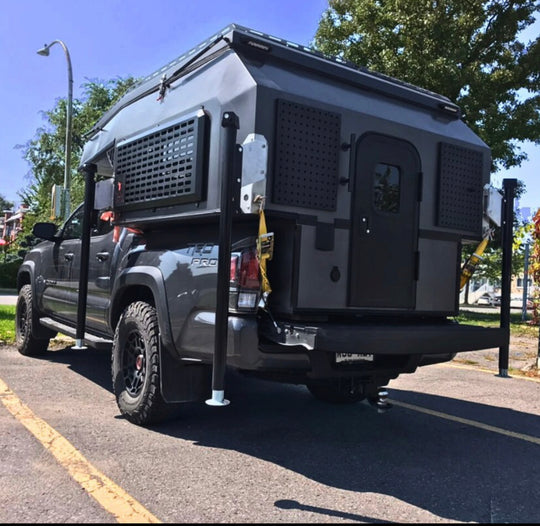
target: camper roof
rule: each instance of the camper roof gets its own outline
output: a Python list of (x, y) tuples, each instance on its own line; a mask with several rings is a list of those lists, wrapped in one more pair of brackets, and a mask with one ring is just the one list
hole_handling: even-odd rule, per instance
[(365, 89), (402, 99), (408, 102), (437, 109), (455, 118), (461, 117), (459, 107), (452, 103), (448, 98), (425, 89), (368, 69), (337, 57), (329, 57), (308, 47), (235, 24), (231, 24), (211, 37), (143, 79), (128, 92), (114, 105), (108, 110), (88, 133), (87, 137), (92, 136), (104, 127), (108, 121), (124, 107), (154, 92), (158, 92), (172, 82), (210, 60), (224, 48), (232, 48), (241, 55), (257, 52), (267, 54), (276, 58), (314, 69), (326, 75), (337, 77), (360, 86)]

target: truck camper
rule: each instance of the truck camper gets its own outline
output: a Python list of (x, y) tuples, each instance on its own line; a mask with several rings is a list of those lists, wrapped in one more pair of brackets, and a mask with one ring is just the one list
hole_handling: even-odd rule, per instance
[[(82, 338), (88, 346), (112, 345), (112, 377), (120, 412), (136, 424), (146, 425), (174, 414), (180, 402), (208, 398), (211, 405), (225, 405), (223, 376), (226, 368), (266, 379), (305, 385), (318, 400), (349, 404), (366, 399), (382, 411), (389, 406), (384, 389), (392, 379), (426, 365), (449, 361), (459, 352), (498, 347), (509, 337), (502, 328), (474, 327), (457, 323), (462, 246), (483, 241), (490, 229), (500, 225), (501, 194), (490, 187), (490, 149), (461, 119), (459, 107), (443, 96), (255, 30), (233, 24), (140, 82), (101, 117), (87, 136), (81, 163), (91, 187), (86, 200), (57, 232), (50, 224), (36, 225), (36, 234), (46, 240), (28, 254), (18, 275), (17, 339), (22, 354), (42, 353), (54, 333), (74, 334), (81, 322), (80, 296), (85, 295)], [(81, 271), (87, 290), (79, 286)]]

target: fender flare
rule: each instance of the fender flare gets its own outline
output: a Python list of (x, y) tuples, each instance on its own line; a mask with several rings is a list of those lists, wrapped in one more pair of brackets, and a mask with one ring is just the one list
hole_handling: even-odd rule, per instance
[(116, 276), (111, 296), (111, 306), (109, 312), (109, 325), (114, 331), (114, 315), (117, 311), (119, 307), (121, 297), (126, 289), (141, 286), (147, 287), (151, 292), (154, 298), (160, 331), (163, 344), (169, 348), (174, 348), (172, 333), (168, 312), (167, 295), (163, 276), (160, 270), (153, 266), (139, 266), (126, 269)]
[(17, 292), (22, 288), (22, 284), (21, 275), (27, 272), (30, 276), (30, 283), (32, 287), (33, 297), (34, 299), (35, 287), (35, 278), (34, 280), (35, 272), (35, 262), (31, 260), (27, 261), (24, 261), (19, 268), (17, 274)]

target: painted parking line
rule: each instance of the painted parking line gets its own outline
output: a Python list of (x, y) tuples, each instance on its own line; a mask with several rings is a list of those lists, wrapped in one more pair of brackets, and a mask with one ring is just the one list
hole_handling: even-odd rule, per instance
[[(451, 363), (442, 363), (440, 364), (435, 364), (436, 366), (445, 367), (449, 367), (461, 369), (472, 370), (490, 374), (497, 375), (496, 371), (491, 369), (481, 368), (474, 365), (470, 365)], [(536, 377), (530, 377), (522, 375), (516, 374), (510, 374), (509, 377), (511, 378), (533, 382), (540, 383), (540, 378)]]
[(53, 428), (33, 413), (0, 378), (0, 399), (9, 412), (33, 434), (37, 439), (56, 459), (69, 473), (76, 482), (108, 512), (112, 514), (119, 523), (162, 523), (157, 518), (126, 492), (92, 465), (72, 444)]
[(510, 431), (497, 427), (488, 425), (483, 423), (432, 410), (411, 404), (394, 400), (392, 398), (391, 403), (394, 405), (440, 418), (464, 424), (484, 430), (515, 438), (533, 443), (540, 446), (540, 438)]

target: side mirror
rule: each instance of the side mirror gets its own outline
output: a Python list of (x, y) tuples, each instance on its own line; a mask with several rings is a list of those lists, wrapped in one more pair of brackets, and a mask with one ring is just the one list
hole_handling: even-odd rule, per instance
[(52, 223), (39, 222), (34, 225), (33, 229), (33, 233), (37, 238), (44, 239), (50, 241), (55, 241), (55, 235), (57, 231), (57, 226)]

